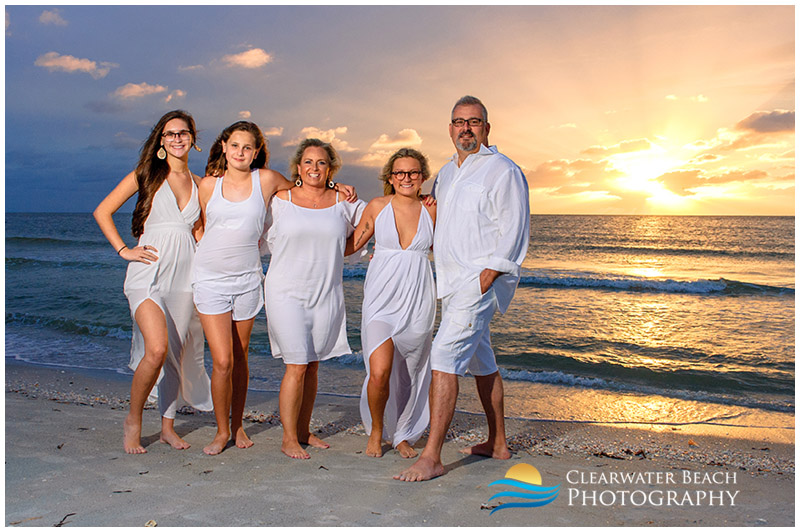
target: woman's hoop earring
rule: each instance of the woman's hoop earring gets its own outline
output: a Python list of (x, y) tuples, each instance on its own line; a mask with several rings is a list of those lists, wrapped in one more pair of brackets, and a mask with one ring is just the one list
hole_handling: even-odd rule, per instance
[(156, 154), (157, 156), (160, 160), (164, 160), (166, 158), (167, 154), (163, 146), (164, 145), (162, 145)]
[(302, 186), (303, 183), (300, 177), (298, 177), (295, 182), (295, 185), (298, 187)]
[(327, 182), (327, 187), (330, 189), (334, 189), (335, 187), (335, 183), (331, 180), (329, 179)]

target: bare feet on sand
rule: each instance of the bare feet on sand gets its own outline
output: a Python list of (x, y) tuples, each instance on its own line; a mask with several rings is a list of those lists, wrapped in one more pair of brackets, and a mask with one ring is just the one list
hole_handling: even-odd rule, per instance
[(203, 448), (203, 452), (208, 455), (216, 455), (222, 452), (225, 448), (230, 438), (230, 434), (226, 433), (220, 433), (218, 432), (215, 437), (210, 444)]
[(366, 449), (367, 456), (379, 458), (383, 456), (381, 434), (373, 432), (369, 437)]
[(162, 443), (171, 445), (174, 449), (181, 450), (188, 449), (190, 446), (190, 444), (181, 438), (174, 430), (171, 431), (162, 429), (160, 438), (160, 442)]
[(486, 456), (491, 458), (504, 460), (510, 458), (511, 454), (504, 441), (496, 446), (489, 442), (484, 442), (484, 443), (459, 450), (460, 453), (465, 454)]
[(418, 456), (418, 452), (414, 449), (411, 446), (408, 442), (404, 440), (398, 444), (396, 448), (399, 454), (404, 458), (413, 458)]
[(124, 433), (123, 438), (123, 443), (126, 454), (142, 454), (147, 452), (145, 448), (141, 445), (140, 439), (141, 437), (141, 423), (137, 423), (135, 420), (131, 420), (130, 416), (127, 416), (124, 422), (123, 429)]
[(253, 446), (254, 442), (247, 436), (242, 426), (236, 430), (235, 443), (237, 448), (245, 449)]
[(330, 447), (330, 445), (319, 438), (313, 434), (309, 434), (307, 440), (308, 441), (300, 441), (300, 443), (311, 445), (313, 447), (322, 449), (326, 449)]
[(430, 480), (444, 474), (445, 470), (441, 462), (435, 462), (432, 460), (421, 456), (416, 463), (401, 473), (392, 477), (396, 480), (400, 480), (409, 482)]
[(284, 441), (282, 444), (281, 449), (282, 452), (289, 457), (295, 459), (309, 459), (310, 455), (302, 448), (298, 442), (288, 442)]

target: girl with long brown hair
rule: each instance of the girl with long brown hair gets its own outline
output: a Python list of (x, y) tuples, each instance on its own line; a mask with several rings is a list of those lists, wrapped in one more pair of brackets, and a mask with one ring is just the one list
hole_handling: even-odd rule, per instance
[[(180, 450), (190, 447), (174, 430), (174, 417), (180, 404), (185, 403), (201, 410), (211, 410), (210, 381), (203, 365), (203, 333), (193, 302), (190, 280), (196, 242), (202, 229), (197, 185), (200, 179), (188, 169), (188, 156), (196, 141), (196, 128), (193, 118), (186, 111), (176, 110), (161, 116), (143, 145), (136, 169), (124, 177), (114, 190), (95, 209), (94, 216), (100, 228), (118, 255), (129, 262), (124, 285), (124, 293), (128, 299), (133, 320), (133, 332), (130, 367), (135, 371), (131, 387), (130, 410), (124, 422), (123, 446), (127, 454), (147, 453), (141, 441), (143, 407), (157, 382), (158, 399), (162, 420), (160, 441)], [(138, 193), (132, 221), (132, 234), (139, 242), (130, 249), (119, 234), (112, 216), (127, 200)]]

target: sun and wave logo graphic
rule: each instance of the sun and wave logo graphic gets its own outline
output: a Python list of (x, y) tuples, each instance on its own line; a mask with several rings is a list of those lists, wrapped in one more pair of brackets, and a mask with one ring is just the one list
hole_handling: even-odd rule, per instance
[(496, 485), (503, 486), (509, 486), (522, 491), (501, 491), (489, 498), (490, 501), (499, 497), (513, 497), (527, 501), (525, 502), (510, 502), (501, 504), (490, 511), (490, 515), (499, 510), (516, 507), (524, 507), (528, 508), (545, 506), (557, 498), (561, 484), (549, 487), (542, 485), (542, 478), (540, 472), (532, 465), (522, 463), (513, 466), (508, 470), (504, 478), (490, 483), (489, 488)]

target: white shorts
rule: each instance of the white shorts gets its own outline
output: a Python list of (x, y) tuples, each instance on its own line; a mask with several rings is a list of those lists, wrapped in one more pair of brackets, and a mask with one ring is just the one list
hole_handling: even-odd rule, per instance
[(442, 320), (433, 342), (431, 354), (431, 368), (441, 372), (463, 376), (467, 370), (474, 376), (484, 376), (492, 374), (498, 370), (491, 345), (489, 324), (498, 306), (494, 291), (492, 287), (475, 302), (472, 290), (460, 290), (442, 299)]
[(264, 304), (262, 287), (259, 286), (252, 290), (241, 294), (220, 294), (204, 287), (202, 283), (193, 284), (193, 297), (195, 305), (199, 313), (209, 315), (219, 315), (230, 311), (232, 321), (244, 321), (255, 317), (261, 310)]

